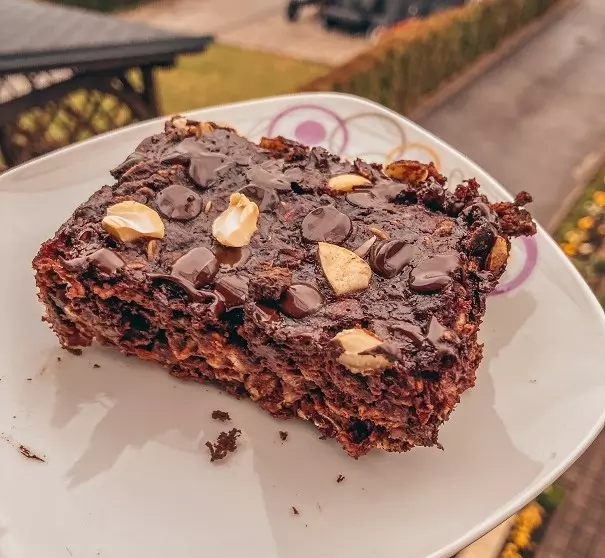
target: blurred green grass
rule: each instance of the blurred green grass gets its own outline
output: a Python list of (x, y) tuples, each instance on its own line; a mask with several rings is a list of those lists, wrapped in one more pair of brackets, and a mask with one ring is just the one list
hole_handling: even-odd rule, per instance
[(161, 69), (157, 71), (157, 87), (161, 109), (166, 115), (203, 107), (285, 93), (295, 91), (309, 81), (325, 73), (329, 68), (323, 64), (293, 59), (288, 57), (219, 44), (214, 44), (204, 53), (184, 56), (179, 59), (177, 66), (171, 69)]
[[(327, 71), (329, 67), (317, 63), (298, 60), (283, 56), (214, 43), (206, 52), (179, 57), (175, 66), (169, 69), (157, 68), (156, 73), (156, 85), (159, 104), (163, 114), (173, 114), (198, 108), (297, 91), (303, 85)], [(115, 97), (98, 92), (73, 91), (59, 103), (52, 102), (44, 107), (34, 108), (18, 116), (19, 132), (13, 135), (14, 144), (28, 148), (31, 157), (92, 136), (129, 123), (131, 116), (130, 110), (121, 104)], [(129, 73), (133, 87), (139, 91), (141, 84), (140, 73), (134, 70)], [(83, 120), (87, 125), (77, 125)]]

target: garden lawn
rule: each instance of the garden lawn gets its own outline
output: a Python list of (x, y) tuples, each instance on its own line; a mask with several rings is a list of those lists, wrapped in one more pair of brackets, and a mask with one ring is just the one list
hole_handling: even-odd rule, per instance
[(177, 66), (171, 69), (161, 69), (157, 71), (157, 84), (161, 109), (166, 115), (208, 106), (251, 99), (260, 97), (293, 92), (311, 80), (325, 73), (330, 68), (321, 64), (219, 44), (214, 44), (204, 53), (179, 57)]

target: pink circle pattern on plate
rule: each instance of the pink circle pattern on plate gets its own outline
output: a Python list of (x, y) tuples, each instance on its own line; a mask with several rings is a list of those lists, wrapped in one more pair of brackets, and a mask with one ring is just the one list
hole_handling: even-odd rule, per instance
[[(310, 104), (305, 104), (301, 105), (294, 105), (278, 113), (271, 121), (268, 126), (267, 133), (269, 137), (273, 136), (278, 125), (284, 118), (298, 111), (316, 111), (324, 115), (329, 117), (335, 121), (342, 134), (342, 141), (340, 147), (334, 151), (339, 155), (343, 153), (348, 145), (349, 141), (349, 130), (344, 119), (332, 110), (320, 105)], [(321, 129), (325, 139), (327, 132), (324, 124), (316, 120), (310, 120), (307, 115), (307, 120), (299, 123), (295, 131), (300, 133), (307, 134), (319, 135)]]
[(294, 131), (295, 139), (308, 145), (314, 146), (319, 144), (327, 137), (327, 132), (323, 124), (314, 120), (305, 120), (298, 125)]
[[(315, 111), (323, 115), (324, 121), (314, 118), (310, 118), (307, 113), (305, 119), (299, 122), (294, 130), (294, 139), (302, 143), (313, 146), (321, 144), (328, 136), (332, 140), (337, 132), (341, 132), (342, 140), (339, 147), (331, 150), (339, 155), (343, 155), (349, 143), (350, 137), (350, 131), (347, 122), (368, 114), (354, 115), (344, 118), (331, 109), (317, 104), (302, 104), (291, 106), (275, 115), (268, 124), (266, 133), (268, 137), (275, 135), (275, 131), (280, 122), (286, 117), (300, 111)], [(538, 249), (537, 242), (534, 237), (523, 237), (521, 241), (525, 258), (522, 268), (515, 276), (503, 283), (499, 284), (491, 294), (496, 295), (506, 294), (520, 287), (531, 275), (537, 263), (538, 255)], [(325, 122), (325, 116), (336, 122), (337, 127), (329, 132)], [(450, 175), (450, 179), (459, 176), (463, 179), (461, 169), (454, 169)], [(403, 138), (405, 136), (405, 131), (398, 121), (392, 121), (400, 130)], [(383, 115), (376, 115), (380, 118), (384, 118)]]

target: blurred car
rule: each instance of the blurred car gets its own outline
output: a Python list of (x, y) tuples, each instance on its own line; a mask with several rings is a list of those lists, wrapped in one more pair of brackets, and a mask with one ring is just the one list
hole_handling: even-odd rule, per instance
[(413, 17), (423, 17), (439, 10), (464, 4), (468, 0), (289, 0), (286, 13), (288, 20), (296, 21), (303, 7), (313, 5), (318, 6), (320, 19), (326, 28), (332, 28), (337, 27), (350, 30), (365, 32), (373, 36), (385, 29)]

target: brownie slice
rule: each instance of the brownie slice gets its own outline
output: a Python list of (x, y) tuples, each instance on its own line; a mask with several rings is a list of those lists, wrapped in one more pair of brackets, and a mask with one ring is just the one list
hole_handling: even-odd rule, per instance
[(463, 391), (473, 386), (483, 350), (476, 337), (485, 309), (485, 298), (495, 287), (506, 266), (511, 236), (535, 234), (535, 225), (523, 206), (532, 199), (523, 192), (514, 202), (490, 203), (472, 178), (450, 191), (435, 165), (403, 160), (385, 166), (343, 160), (320, 147), (310, 148), (278, 136), (253, 144), (229, 128), (177, 117), (166, 123), (165, 132), (144, 140), (112, 174), (116, 182), (100, 189), (42, 246), (33, 263), (45, 316), (65, 349), (76, 352), (96, 341), (165, 366), (177, 377), (216, 384), (236, 396), (247, 396), (278, 418), (299, 417), (313, 422), (325, 437), (334, 437), (353, 458), (376, 448), (400, 452), (414, 447), (438, 445), (438, 430), (458, 402)]

